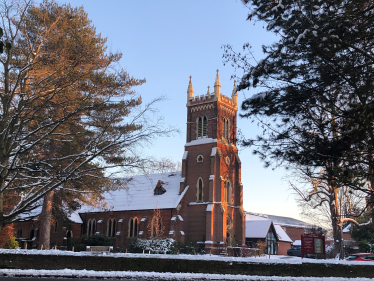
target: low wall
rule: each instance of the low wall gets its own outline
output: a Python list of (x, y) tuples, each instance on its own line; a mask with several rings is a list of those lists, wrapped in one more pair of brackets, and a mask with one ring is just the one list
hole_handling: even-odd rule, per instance
[(145, 271), (181, 273), (204, 273), (223, 274), (246, 275), (275, 276), (290, 276), (299, 277), (303, 276), (312, 277), (359, 277), (374, 278), (374, 267), (370, 265), (357, 265), (318, 263), (303, 263), (299, 264), (277, 263), (265, 263), (247, 262), (227, 260), (205, 260), (199, 259), (195, 260), (185, 259), (162, 258), (155, 256), (136, 257), (132, 256), (127, 257), (95, 256), (84, 255), (80, 256), (50, 255), (20, 254), (14, 254), (2, 253), (0, 256), (0, 268), (7, 269), (42, 269), (51, 270), (66, 269), (105, 271)]

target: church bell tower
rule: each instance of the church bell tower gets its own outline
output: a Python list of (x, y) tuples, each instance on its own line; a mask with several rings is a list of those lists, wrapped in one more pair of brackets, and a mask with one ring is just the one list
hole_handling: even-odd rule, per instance
[(187, 91), (187, 129), (185, 149), (182, 161), (182, 178), (180, 186), (180, 193), (185, 192), (184, 208), (186, 212), (186, 218), (185, 223), (188, 230), (186, 239), (190, 241), (205, 242), (205, 252), (215, 253), (225, 245), (230, 246), (245, 244), (245, 216), (243, 208), (243, 190), (241, 180), (241, 164), (236, 146), (237, 122), (237, 95), (235, 82), (231, 97), (223, 95), (220, 90), (221, 86), (218, 71), (218, 69), (212, 94), (209, 87), (205, 95), (194, 96), (191, 75)]

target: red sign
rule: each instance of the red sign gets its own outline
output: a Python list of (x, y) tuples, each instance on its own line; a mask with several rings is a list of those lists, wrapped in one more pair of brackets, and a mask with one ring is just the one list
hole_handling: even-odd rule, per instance
[(325, 246), (325, 236), (311, 233), (313, 234), (307, 234), (301, 235), (301, 257), (303, 258), (305, 254), (324, 254), (324, 258), (326, 259)]

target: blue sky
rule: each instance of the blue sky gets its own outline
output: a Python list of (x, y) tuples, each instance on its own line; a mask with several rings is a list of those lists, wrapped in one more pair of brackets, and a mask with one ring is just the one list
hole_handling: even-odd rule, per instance
[[(273, 42), (277, 37), (266, 31), (261, 22), (245, 21), (249, 10), (238, 0), (159, 0), (155, 1), (143, 0), (114, 0), (104, 1), (82, 0), (70, 0), (71, 6), (83, 6), (99, 33), (108, 38), (109, 50), (123, 52), (121, 66), (133, 76), (137, 78), (146, 78), (147, 83), (136, 89), (146, 103), (159, 95), (168, 98), (157, 106), (167, 123), (178, 128), (181, 133), (169, 138), (162, 138), (155, 141), (149, 153), (157, 157), (168, 157), (175, 161), (181, 161), (184, 149), (186, 125), (186, 102), (188, 82), (191, 75), (195, 95), (206, 94), (208, 84), (213, 88), (216, 70), (220, 69), (221, 92), (225, 95), (231, 95), (234, 81), (230, 79), (235, 70), (230, 66), (222, 64), (223, 44), (230, 44), (240, 51), (243, 44), (249, 42), (252, 46), (256, 58), (262, 59), (261, 45)], [(299, 213), (293, 195), (289, 188), (287, 176), (283, 169), (275, 170), (265, 169), (263, 163), (247, 149), (241, 149), (239, 156), (242, 162), (242, 180), (244, 187), (244, 208), (248, 211), (299, 218)], [(257, 127), (248, 120), (238, 119), (238, 127), (249, 137), (259, 133)], [(256, 90), (239, 92), (239, 103), (246, 97), (256, 94)]]

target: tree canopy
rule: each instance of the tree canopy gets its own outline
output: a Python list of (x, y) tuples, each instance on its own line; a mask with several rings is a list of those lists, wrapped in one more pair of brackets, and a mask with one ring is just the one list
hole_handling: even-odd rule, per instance
[(264, 134), (244, 141), (245, 145), (256, 146), (254, 151), (264, 160), (266, 165), (283, 165), (297, 169), (310, 179), (312, 189), (304, 199), (309, 200), (315, 195), (319, 200), (316, 206), (328, 202), (334, 229), (336, 230), (335, 241), (341, 241), (341, 226), (343, 222), (337, 203), (338, 191), (343, 186), (373, 194), (373, 160), (373, 69), (374, 3), (370, 1), (303, 0), (299, 1), (283, 0), (251, 0), (244, 1), (251, 11), (247, 19), (266, 22), (268, 31), (276, 33), (278, 40), (269, 46), (263, 46), (264, 59), (256, 62), (250, 50), (250, 44), (244, 44), (243, 49), (244, 53), (235, 52), (232, 46), (226, 46), (224, 60), (237, 68), (243, 69), (244, 73), (238, 86), (238, 90), (250, 88), (259, 89), (257, 94), (242, 103), (243, 117), (257, 119), (264, 128)]
[[(60, 5), (52, 1), (44, 1), (35, 7), (30, 1), (5, 1), (1, 3), (0, 16), (4, 25), (4, 41), (12, 44), (0, 56), (1, 65), (0, 78), (0, 191), (3, 197), (12, 193), (14, 202), (13, 207), (5, 211), (0, 204), (0, 228), (13, 221), (30, 216), (32, 211), (40, 205), (40, 199), (55, 189), (69, 189), (69, 192), (90, 191), (91, 182), (108, 177), (112, 171), (125, 170), (132, 170), (143, 165), (145, 160), (139, 152), (139, 148), (158, 136), (171, 132), (163, 127), (153, 108), (154, 101), (142, 106), (142, 99), (132, 88), (144, 84), (145, 79), (135, 79), (119, 67), (121, 53), (111, 53), (106, 46), (106, 39), (97, 34), (95, 28), (82, 8), (73, 8), (69, 5)], [(96, 184), (96, 195), (100, 194), (100, 190), (113, 186)]]

